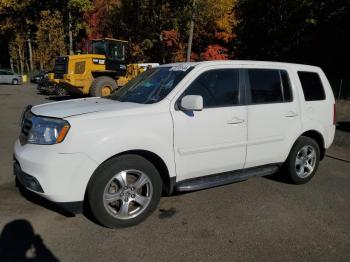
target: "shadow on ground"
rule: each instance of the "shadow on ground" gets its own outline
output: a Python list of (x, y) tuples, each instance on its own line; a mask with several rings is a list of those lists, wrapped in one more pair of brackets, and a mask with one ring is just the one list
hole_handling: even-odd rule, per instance
[(73, 213), (80, 213), (82, 208), (76, 207), (76, 208), (75, 212), (71, 212), (56, 204), (44, 198), (39, 195), (32, 192), (28, 190), (21, 185), (20, 185), (18, 181), (16, 181), (16, 185), (18, 188), (21, 195), (29, 201), (35, 204), (43, 207), (50, 210), (62, 215), (66, 217), (73, 217), (76, 215)]
[(1, 233), (0, 240), (0, 255), (1, 261), (6, 262), (29, 261), (44, 261), (48, 262), (59, 261), (53, 254), (45, 245), (43, 240), (39, 234), (35, 234), (34, 230), (31, 224), (27, 220), (22, 219), (18, 220), (14, 220), (5, 225)]
[(349, 132), (350, 134), (350, 121), (339, 121), (341, 122), (337, 122), (337, 128), (336, 126), (337, 130), (338, 130), (346, 132)]
[(287, 174), (282, 173), (286, 171), (280, 170), (276, 173), (271, 175), (265, 176), (262, 177), (279, 183), (288, 184), (293, 184), (290, 180)]

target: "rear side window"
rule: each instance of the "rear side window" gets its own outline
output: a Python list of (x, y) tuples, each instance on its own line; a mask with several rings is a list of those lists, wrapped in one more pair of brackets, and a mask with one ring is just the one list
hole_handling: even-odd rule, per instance
[(283, 70), (265, 69), (248, 69), (248, 73), (250, 85), (251, 95), (251, 104), (275, 103), (279, 103), (292, 101), (292, 94), (289, 77), (287, 72)]
[(217, 107), (231, 106), (239, 104), (239, 69), (219, 69), (205, 72), (195, 79), (182, 95), (182, 97), (186, 95), (199, 95), (203, 97), (203, 104), (204, 108)]
[(325, 98), (325, 94), (323, 86), (320, 78), (318, 74), (313, 72), (298, 72), (299, 79), (300, 79), (304, 95), (305, 101), (311, 101), (324, 100)]

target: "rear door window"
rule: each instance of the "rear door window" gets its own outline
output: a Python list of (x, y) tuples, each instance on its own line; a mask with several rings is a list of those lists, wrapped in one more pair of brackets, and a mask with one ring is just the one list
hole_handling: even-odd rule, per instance
[(292, 92), (289, 78), (288, 74), (285, 70), (269, 69), (248, 69), (248, 74), (250, 86), (251, 98), (251, 104), (279, 103), (292, 101)]
[(321, 79), (320, 78), (318, 74), (314, 72), (305, 72), (299, 71), (298, 74), (302, 87), (304, 95), (305, 101), (311, 101), (324, 100), (325, 98), (325, 94)]

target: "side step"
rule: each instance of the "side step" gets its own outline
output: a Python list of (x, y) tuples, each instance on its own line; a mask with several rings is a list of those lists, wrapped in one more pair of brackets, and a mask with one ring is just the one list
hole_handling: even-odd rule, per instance
[(215, 175), (212, 175), (190, 179), (178, 182), (175, 186), (175, 190), (181, 192), (201, 190), (204, 189), (223, 185), (241, 181), (246, 180), (251, 177), (257, 177), (270, 175), (277, 172), (279, 169), (279, 165), (266, 165), (268, 166), (257, 167), (228, 172)]

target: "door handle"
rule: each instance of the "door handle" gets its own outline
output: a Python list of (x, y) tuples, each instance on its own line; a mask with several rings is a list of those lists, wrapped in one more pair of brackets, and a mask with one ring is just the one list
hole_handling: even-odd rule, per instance
[(226, 122), (228, 123), (226, 124), (239, 124), (245, 122), (245, 121), (246, 120), (242, 119), (235, 117), (234, 117)]
[(289, 111), (289, 112), (285, 114), (285, 117), (294, 117), (298, 116), (298, 113), (297, 113), (293, 111)]

